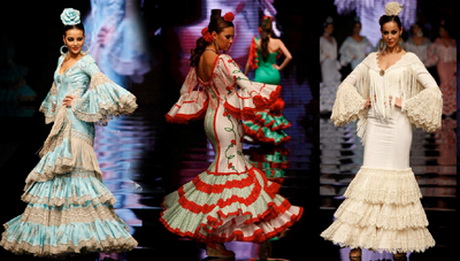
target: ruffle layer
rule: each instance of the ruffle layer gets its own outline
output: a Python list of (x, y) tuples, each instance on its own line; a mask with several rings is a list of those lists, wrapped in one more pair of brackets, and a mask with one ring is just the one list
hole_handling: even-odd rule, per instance
[(439, 89), (431, 88), (427, 88), (422, 91), (417, 95), (404, 102), (404, 110), (411, 123), (415, 125), (416, 127), (421, 128), (428, 132), (434, 132), (441, 127), (442, 113), (443, 104), (442, 95)]
[(428, 227), (428, 221), (422, 205), (421, 205), (420, 201), (406, 205), (386, 204), (372, 204), (362, 201), (357, 201), (349, 199), (346, 199), (339, 207), (334, 215), (339, 220), (345, 223), (352, 224), (359, 227), (374, 227), (392, 230), (403, 230), (407, 228), (413, 228)]
[(380, 252), (384, 251), (393, 253), (400, 252), (421, 252), (434, 245), (434, 241), (427, 228), (428, 222), (426, 215), (420, 201), (421, 193), (411, 168), (398, 170), (384, 169), (377, 169), (362, 167), (350, 184), (344, 195), (346, 198), (334, 214), (335, 220), (326, 230), (321, 233), (322, 237), (344, 247), (373, 249)]
[(191, 120), (199, 119), (203, 117), (206, 111), (208, 104), (208, 99), (207, 94), (203, 91), (193, 91), (189, 93), (182, 94), (179, 99), (166, 115), (166, 120), (171, 123), (184, 124)]
[(43, 182), (52, 179), (58, 175), (66, 174), (71, 172), (76, 169), (85, 170), (93, 173), (98, 179), (102, 179), (102, 174), (92, 145), (85, 139), (81, 139), (75, 130), (70, 130), (70, 126), (68, 126), (69, 132), (75, 132), (71, 134), (61, 133), (56, 139), (57, 141), (49, 147), (42, 151), (44, 154), (40, 161), (31, 172), (26, 179), (26, 185), (25, 189), (26, 191), (33, 182)]
[(223, 242), (234, 240), (261, 242), (273, 237), (293, 224), (301, 217), (303, 208), (290, 205), (288, 201), (276, 193), (279, 188), (279, 184), (268, 181), (260, 170), (253, 168), (244, 173), (216, 175), (203, 172), (192, 181), (187, 183), (178, 190), (168, 195), (163, 202), (164, 210), (161, 214), (161, 222), (172, 232), (179, 235), (193, 238), (202, 241), (213, 240)]
[(418, 228), (410, 228), (402, 230), (391, 230), (374, 227), (360, 227), (341, 222), (340, 220), (337, 220), (321, 233), (322, 237), (335, 243), (342, 247), (359, 248), (365, 248), (380, 252), (386, 251), (391, 253), (422, 252), (428, 248), (434, 246), (436, 243), (426, 227)]
[(418, 202), (422, 196), (422, 195), (414, 174), (410, 168), (393, 170), (394, 169), (380, 169), (361, 167), (361, 168), (352, 180), (344, 194), (345, 197), (355, 200), (367, 202), (373, 204), (390, 204), (405, 205)]
[(281, 92), (281, 85), (274, 85), (262, 84), (253, 82), (255, 85), (248, 85), (253, 88), (241, 88), (228, 96), (224, 104), (224, 106), (231, 115), (235, 118), (245, 120), (252, 119), (256, 116), (256, 112), (263, 110), (270, 107), (273, 102), (277, 100)]
[(71, 173), (60, 175), (46, 181), (40, 182), (36, 182), (29, 186), (21, 198), (23, 201), (32, 204), (45, 204), (50, 207), (69, 206), (73, 204), (78, 205), (86, 205), (89, 200), (93, 205), (107, 203), (111, 205), (115, 204), (116, 201), (112, 194), (97, 176), (99, 174), (82, 169), (74, 169)]
[(205, 86), (199, 84), (198, 78), (196, 74), (196, 68), (192, 67), (189, 71), (181, 88), (180, 93), (180, 98), (165, 116), (167, 121), (173, 123), (184, 124), (191, 120), (199, 119), (203, 117), (206, 111), (208, 104), (208, 95), (205, 90)]
[(109, 120), (116, 116), (133, 113), (137, 107), (136, 97), (128, 91), (122, 87), (117, 85), (108, 78), (103, 73), (99, 72), (94, 74), (91, 79), (90, 87), (75, 103), (72, 107), (75, 116), (80, 119), (87, 122), (94, 122), (100, 125), (106, 125)]
[(98, 221), (113, 220), (119, 221), (120, 220), (113, 210), (110, 203), (103, 203), (95, 204), (89, 200), (81, 205), (73, 204), (67, 204), (57, 207), (46, 204), (29, 204), (22, 215), (21, 222), (28, 223), (39, 224), (43, 226), (55, 226), (68, 225), (74, 223), (90, 223)]
[(47, 226), (22, 221), (22, 216), (18, 216), (4, 225), (5, 229), (2, 235), (2, 239), (0, 243), (5, 249), (17, 254), (30, 254), (41, 257), (60, 257), (76, 253), (89, 252), (123, 252), (131, 250), (137, 246), (137, 241), (129, 234), (127, 225), (119, 220), (98, 220), (88, 223), (75, 222), (58, 226)]
[(258, 125), (258, 124), (250, 120), (246, 120), (243, 125), (243, 129), (245, 134), (250, 136), (254, 139), (261, 142), (267, 143), (271, 143), (277, 145), (288, 142), (290, 140), (290, 136), (282, 130), (273, 130), (268, 127)]
[(275, 114), (268, 110), (263, 110), (265, 111), (257, 112), (255, 118), (247, 121), (252, 121), (254, 125), (255, 124), (269, 128), (274, 131), (285, 129), (289, 128), (292, 124), (280, 113)]
[(255, 116), (255, 112), (270, 108), (277, 100), (280, 96), (282, 87), (279, 85), (274, 85), (256, 82), (251, 81), (241, 70), (234, 60), (229, 55), (220, 55), (213, 73), (215, 77), (214, 82), (215, 86), (224, 86), (227, 91), (225, 98), (221, 97), (227, 112), (231, 114), (235, 118), (244, 120), (254, 118)]

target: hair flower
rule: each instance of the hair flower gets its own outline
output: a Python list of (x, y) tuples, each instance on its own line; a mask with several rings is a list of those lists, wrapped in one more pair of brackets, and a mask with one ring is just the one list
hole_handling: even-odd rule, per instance
[(385, 14), (389, 16), (398, 16), (401, 11), (403, 7), (400, 3), (396, 2), (390, 2), (386, 4), (385, 9)]
[(201, 33), (203, 37), (206, 42), (211, 43), (213, 40), (213, 38), (208, 29), (208, 27), (206, 27), (202, 29)]
[(73, 25), (80, 24), (80, 13), (78, 10), (71, 8), (65, 8), (61, 14), (60, 17), (64, 25)]
[(223, 17), (224, 20), (228, 22), (232, 22), (234, 20), (235, 16), (232, 12), (227, 12), (229, 13), (226, 13)]
[(264, 15), (262, 19), (263, 20), (268, 20), (273, 21), (274, 19), (272, 16)]

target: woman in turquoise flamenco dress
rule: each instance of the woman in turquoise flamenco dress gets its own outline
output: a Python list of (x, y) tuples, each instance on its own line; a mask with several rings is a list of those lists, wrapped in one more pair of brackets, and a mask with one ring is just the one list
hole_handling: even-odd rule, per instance
[(60, 56), (51, 89), (42, 103), (40, 109), (45, 115), (46, 123), (55, 122), (39, 154), (41, 159), (27, 177), (24, 192), (21, 198), (27, 205), (24, 213), (5, 223), (0, 245), (16, 254), (30, 254), (41, 257), (57, 257), (88, 252), (127, 252), (137, 246), (137, 241), (130, 235), (128, 226), (114, 211), (115, 198), (102, 182), (102, 174), (93, 148), (94, 136), (94, 124), (105, 124), (114, 116), (132, 113), (137, 108), (136, 97), (125, 89), (117, 85), (101, 73), (94, 59), (82, 51), (84, 43), (84, 29), (80, 21), (80, 11), (67, 7), (60, 16), (64, 24), (63, 40), (68, 51)]

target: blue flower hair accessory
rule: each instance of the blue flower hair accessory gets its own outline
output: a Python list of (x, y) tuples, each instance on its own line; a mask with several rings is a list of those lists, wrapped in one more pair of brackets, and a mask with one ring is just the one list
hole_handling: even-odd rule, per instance
[(77, 10), (72, 8), (65, 8), (61, 14), (60, 17), (64, 25), (75, 25), (80, 23), (80, 11)]

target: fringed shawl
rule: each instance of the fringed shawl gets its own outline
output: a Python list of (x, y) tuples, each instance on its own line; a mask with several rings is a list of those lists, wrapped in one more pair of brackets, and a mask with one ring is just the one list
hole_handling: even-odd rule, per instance
[[(331, 117), (334, 124), (339, 126), (358, 119), (358, 135), (363, 139), (367, 118), (367, 111), (372, 109), (376, 117), (383, 119), (390, 118), (394, 109), (396, 98), (401, 98), (401, 111), (405, 112), (412, 124), (429, 132), (433, 132), (441, 127), (442, 102), (442, 96), (438, 86), (434, 79), (428, 72), (423, 64), (415, 54), (408, 52), (402, 56), (399, 60), (384, 71), (380, 69), (377, 58), (378, 52), (373, 52), (366, 57), (347, 77), (339, 87), (337, 93)], [(367, 100), (372, 100), (372, 106), (368, 109), (363, 108)]]

